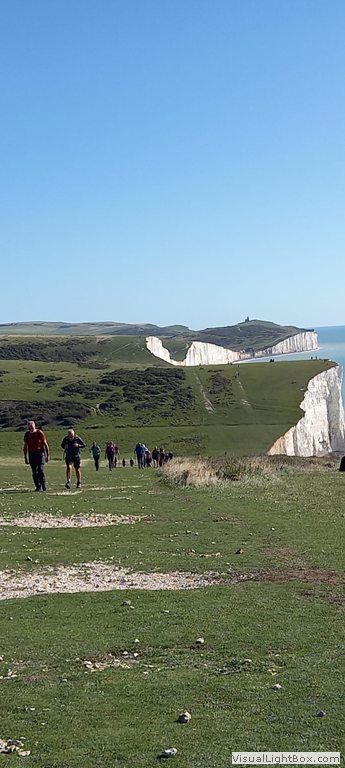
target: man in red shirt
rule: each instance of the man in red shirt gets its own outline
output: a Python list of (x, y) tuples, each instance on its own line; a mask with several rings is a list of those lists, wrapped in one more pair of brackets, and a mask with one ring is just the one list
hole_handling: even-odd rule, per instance
[(37, 428), (34, 421), (28, 421), (28, 428), (24, 436), (24, 445), (23, 450), (24, 454), (25, 464), (30, 464), (32, 472), (32, 476), (35, 486), (35, 491), (46, 491), (46, 484), (44, 470), (44, 463), (49, 461), (49, 447), (44, 432)]

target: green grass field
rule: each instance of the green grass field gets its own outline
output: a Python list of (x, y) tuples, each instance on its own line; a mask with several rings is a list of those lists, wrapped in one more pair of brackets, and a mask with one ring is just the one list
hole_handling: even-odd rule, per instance
[(258, 454), (267, 451), (274, 441), (303, 416), (299, 406), (309, 380), (333, 363), (317, 360), (176, 369), (152, 356), (145, 348), (144, 339), (139, 337), (119, 337), (103, 339), (73, 339), (7, 339), (2, 341), (0, 367), (0, 455), (14, 456), (20, 454), (22, 435), (28, 418), (32, 418), (46, 430), (55, 459), (60, 457), (59, 447), (67, 426), (74, 426), (89, 447), (94, 439), (104, 445), (109, 438), (117, 441), (123, 455), (129, 456), (139, 439), (151, 447), (158, 443), (180, 455)]
[[(155, 470), (117, 469), (111, 473), (103, 465), (97, 474), (90, 462), (84, 462), (82, 492), (64, 493), (64, 469), (61, 461), (47, 464), (48, 493), (32, 494), (29, 468), (10, 459), (0, 468), (1, 569), (0, 592), (3, 596), (9, 580), (20, 577), (27, 583), (47, 568), (100, 562), (127, 569), (134, 574), (184, 572), (213, 575), (214, 583), (205, 588), (186, 590), (98, 590), (68, 594), (38, 594), (30, 598), (2, 600), (0, 616), (0, 672), (1, 738), (24, 738), (31, 757), (2, 756), (2, 760), (17, 765), (25, 758), (36, 768), (153, 767), (161, 750), (173, 746), (178, 750), (174, 762), (182, 768), (228, 768), (232, 750), (313, 750), (336, 751), (344, 749), (344, 556), (340, 533), (345, 517), (344, 479), (331, 461), (320, 462), (318, 471), (286, 471), (266, 481), (232, 483), (211, 489), (183, 489), (167, 484)], [(150, 519), (128, 525), (73, 528), (31, 528), (3, 524), (31, 514), (56, 517), (112, 515), (149, 515)], [(100, 671), (89, 672), (83, 661), (110, 661), (125, 665), (111, 665)], [(186, 708), (193, 714), (188, 726), (176, 723), (177, 715)], [(202, 647), (194, 643), (200, 635), (206, 640)], [(277, 682), (283, 687), (277, 692), (271, 687)], [(316, 716), (320, 709), (327, 713), (321, 718)]]
[[(138, 440), (164, 446), (180, 456), (218, 457), (228, 471), (236, 456), (264, 454), (273, 442), (303, 415), (299, 406), (310, 379), (333, 363), (318, 360), (174, 369), (148, 354), (142, 337), (9, 339), (1, 344), (0, 377), (0, 663), (1, 739), (21, 738), (31, 757), (1, 755), (0, 761), (17, 765), (26, 760), (35, 768), (147, 768), (158, 764), (157, 757), (163, 748), (176, 747), (175, 764), (181, 768), (229, 768), (232, 750), (343, 750), (344, 724), (344, 554), (340, 535), (345, 517), (344, 479), (332, 459), (309, 466), (298, 462), (272, 465), (270, 472), (207, 488), (181, 488), (153, 469), (140, 472), (127, 466), (109, 473), (103, 462), (97, 474), (88, 455), (92, 441), (116, 440), (127, 463)], [(33, 493), (30, 471), (22, 457), (23, 430), (29, 417), (45, 428), (53, 460), (46, 466), (48, 493)], [(71, 424), (85, 440), (82, 490), (67, 492), (60, 443)], [(194, 585), (201, 578), (206, 587), (176, 590), (176, 578)], [(192, 721), (184, 726), (175, 721), (183, 709), (191, 711)], [(110, 524), (113, 515), (126, 516), (127, 524)]]

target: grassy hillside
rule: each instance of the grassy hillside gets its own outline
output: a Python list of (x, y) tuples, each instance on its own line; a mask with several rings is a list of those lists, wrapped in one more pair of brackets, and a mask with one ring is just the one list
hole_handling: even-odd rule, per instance
[(0, 360), (20, 360), (50, 362), (55, 363), (60, 362), (77, 363), (81, 366), (85, 364), (89, 367), (106, 367), (116, 362), (119, 365), (165, 365), (161, 361), (151, 355), (146, 348), (145, 336), (128, 336), (110, 338), (86, 336), (60, 337), (52, 338), (30, 337), (0, 338)]
[(160, 444), (181, 455), (208, 455), (258, 453), (266, 452), (272, 443), (302, 416), (299, 406), (309, 379), (333, 363), (317, 360), (203, 367), (182, 369), (174, 368), (154, 357), (146, 350), (143, 338), (84, 339), (76, 337), (72, 339), (5, 339), (0, 346), (0, 455), (21, 453), (22, 433), (28, 418), (33, 418), (46, 430), (56, 458), (61, 457), (59, 446), (66, 427), (75, 426), (89, 447), (95, 438), (103, 445), (107, 439), (116, 438), (123, 454), (129, 458), (138, 439), (149, 445)]
[[(144, 337), (154, 335), (165, 339), (165, 345), (177, 360), (184, 359), (186, 351), (191, 342), (195, 340), (218, 345), (235, 350), (256, 351), (273, 345), (292, 335), (304, 330), (295, 326), (281, 326), (271, 322), (254, 319), (231, 326), (211, 328), (194, 331), (182, 325), (174, 325), (161, 327), (153, 324), (134, 325), (110, 322), (69, 324), (65, 323), (50, 323), (40, 322), (4, 324), (0, 325), (0, 336), (30, 336), (34, 334), (40, 336), (82, 336), (89, 337), (101, 336)], [(89, 344), (91, 350), (91, 338)]]

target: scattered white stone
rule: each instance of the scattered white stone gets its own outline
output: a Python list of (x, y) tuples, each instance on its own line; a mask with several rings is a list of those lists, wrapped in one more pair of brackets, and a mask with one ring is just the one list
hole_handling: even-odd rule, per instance
[(200, 646), (203, 645), (204, 645), (205, 641), (203, 637), (200, 637), (195, 640), (195, 644)]
[(159, 756), (159, 757), (163, 758), (167, 758), (174, 757), (177, 753), (177, 749), (173, 747), (171, 748), (170, 748), (163, 750)]
[(24, 750), (23, 747), (24, 745), (22, 741), (18, 739), (8, 739), (6, 740), (0, 739), (0, 753), (10, 754), (11, 753), (15, 753), (21, 756), (30, 756), (30, 750)]
[(280, 690), (282, 689), (282, 685), (278, 683), (277, 683), (272, 686), (273, 691), (274, 690)]
[(181, 723), (186, 723), (190, 722), (191, 718), (191, 714), (187, 711), (185, 711), (181, 713), (180, 714), (178, 717), (178, 722)]
[(322, 710), (319, 710), (316, 715), (318, 717), (324, 717), (326, 714), (326, 712)]

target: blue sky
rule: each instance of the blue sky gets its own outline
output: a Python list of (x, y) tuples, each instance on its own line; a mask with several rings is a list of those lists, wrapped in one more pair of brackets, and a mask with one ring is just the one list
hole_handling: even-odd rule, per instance
[(108, 320), (128, 322), (183, 323), (193, 328), (232, 324), (247, 316), (306, 326), (344, 324), (345, 258), (344, 248), (345, 208), (345, 3), (340, 0), (132, 0), (2, 0), (0, 7), (0, 90), (1, 94), (0, 247), (3, 281), (0, 322), (37, 319), (75, 321)]

